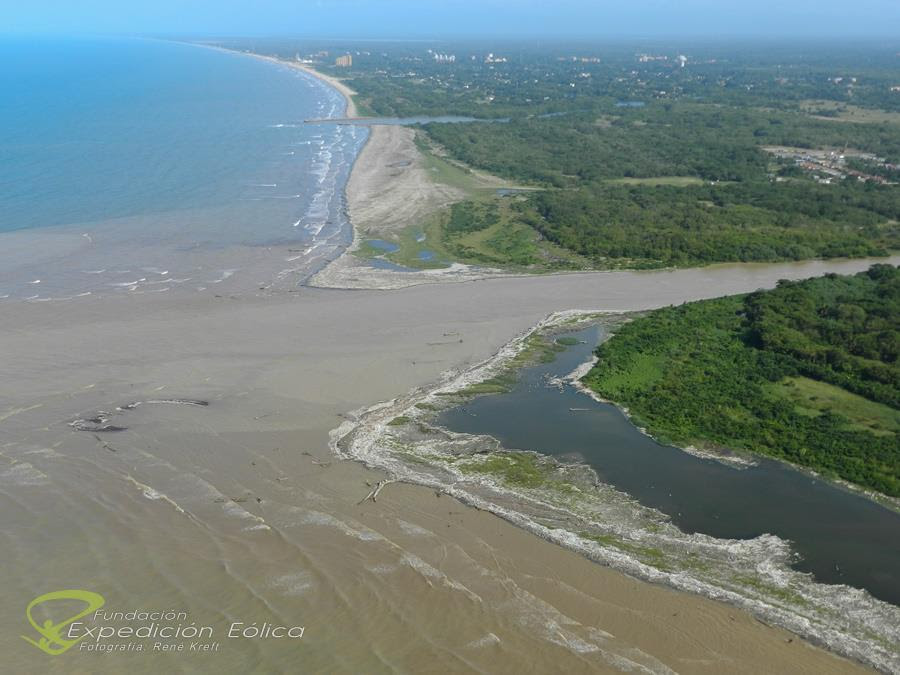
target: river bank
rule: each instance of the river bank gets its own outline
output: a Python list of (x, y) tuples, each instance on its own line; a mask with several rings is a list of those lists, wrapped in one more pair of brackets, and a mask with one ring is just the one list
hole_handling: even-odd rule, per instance
[[(504, 391), (513, 390), (518, 370), (561, 350), (553, 345), (553, 335), (578, 331), (580, 326), (621, 321), (623, 317), (591, 312), (557, 312), (505, 345), (491, 358), (466, 370), (450, 373), (432, 386), (362, 411), (334, 432), (332, 442), (335, 451), (387, 471), (393, 478), (442, 490), (464, 502), (489, 511), (533, 533), (628, 574), (728, 602), (747, 609), (765, 621), (784, 626), (815, 642), (891, 673), (900, 666), (895, 648), (900, 609), (854, 588), (824, 585), (790, 567), (796, 556), (789, 542), (767, 533), (745, 540), (715, 538), (701, 533), (686, 534), (676, 527), (682, 514), (672, 518), (637, 503), (630, 492), (620, 492), (605, 479), (601, 483), (580, 452), (593, 443), (603, 445), (602, 433), (593, 428), (582, 442), (542, 436), (540, 426), (545, 423), (557, 429), (579, 424), (570, 416), (592, 408), (569, 407), (567, 412), (550, 412), (557, 405), (586, 405), (581, 393), (557, 403), (566, 381), (532, 374), (516, 390), (515, 403), (495, 413), (512, 425), (509, 431), (522, 445), (505, 445), (490, 435), (492, 410), (503, 405)], [(732, 482), (733, 499), (739, 499), (743, 476), (761, 474), (759, 468), (749, 473), (699, 463), (662, 452), (648, 442), (649, 459), (633, 447), (624, 464), (676, 461), (665, 471), (702, 475), (712, 483)], [(544, 412), (538, 427), (530, 429), (527, 418), (543, 414), (531, 409), (519, 420), (517, 414), (539, 390), (547, 392), (534, 406)], [(678, 491), (653, 471), (638, 478), (636, 485)], [(805, 490), (802, 473), (781, 470), (790, 485), (783, 497)], [(559, 460), (532, 451), (540, 446), (540, 436), (565, 458), (567, 449), (578, 456)], [(699, 513), (724, 508), (719, 494), (704, 501)], [(759, 481), (772, 489), (780, 482), (778, 470)], [(767, 525), (779, 530), (778, 507)], [(830, 566), (838, 552), (825, 552), (823, 560)], [(726, 522), (710, 521), (717, 530), (728, 531)], [(704, 490), (702, 485), (684, 489), (685, 495)], [(612, 457), (597, 470), (612, 471)], [(752, 530), (766, 532), (766, 524), (753, 523)], [(792, 533), (804, 535), (801, 518)], [(615, 446), (628, 442), (616, 433)], [(645, 496), (655, 501), (657, 492), (651, 489)], [(896, 590), (881, 585), (878, 589), (890, 593)], [(751, 499), (760, 485), (746, 493)], [(475, 400), (476, 395), (499, 394)], [(856, 555), (853, 544), (846, 553)]]

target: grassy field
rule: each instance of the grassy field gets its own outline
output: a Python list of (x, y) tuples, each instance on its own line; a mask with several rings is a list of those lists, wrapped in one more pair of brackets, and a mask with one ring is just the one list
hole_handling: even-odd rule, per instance
[(485, 186), (483, 181), (479, 179), (476, 173), (459, 164), (439, 155), (435, 146), (429, 143), (422, 133), (417, 133), (415, 143), (422, 155), (425, 167), (431, 174), (435, 182), (443, 184), (460, 189), (470, 196), (485, 192), (492, 192), (497, 188)]
[(802, 111), (817, 117), (832, 120), (860, 123), (883, 123), (900, 124), (900, 113), (882, 110), (861, 107), (846, 103), (826, 100), (808, 100), (802, 102), (800, 107)]
[(889, 436), (900, 432), (900, 412), (886, 405), (872, 401), (825, 382), (814, 380), (804, 377), (789, 377), (773, 385), (770, 390), (774, 395), (792, 405), (796, 411), (814, 418), (828, 410), (838, 411), (840, 415), (849, 421), (845, 428), (866, 431), (881, 436)]
[(636, 178), (621, 178), (608, 181), (610, 184), (629, 185), (666, 186), (674, 186), (679, 187), (704, 184), (703, 180), (697, 177), (687, 176), (662, 176), (660, 177)]
[[(589, 261), (544, 239), (537, 231), (517, 218), (513, 205), (516, 197), (499, 197), (493, 194), (476, 196), (471, 202), (494, 204), (498, 207), (499, 221), (484, 229), (451, 236), (446, 229), (451, 210), (446, 209), (436, 213), (422, 226), (412, 226), (403, 231), (394, 241), (399, 247), (398, 251), (386, 254), (384, 258), (401, 265), (417, 269), (431, 269), (445, 267), (454, 262), (533, 272), (588, 269), (592, 266)], [(423, 259), (423, 252), (428, 252), (431, 257)]]

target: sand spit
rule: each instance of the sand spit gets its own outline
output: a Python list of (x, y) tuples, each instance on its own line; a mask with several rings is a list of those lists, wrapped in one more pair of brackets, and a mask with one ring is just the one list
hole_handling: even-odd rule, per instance
[[(415, 144), (415, 128), (391, 125), (375, 125), (370, 127), (370, 136), (354, 165), (346, 190), (349, 216), (354, 233), (352, 246), (338, 258), (309, 280), (311, 286), (346, 289), (397, 289), (421, 284), (466, 281), (502, 276), (514, 276), (501, 270), (455, 263), (444, 269), (401, 271), (376, 268), (353, 254), (361, 245), (364, 236), (377, 238), (397, 233), (407, 227), (421, 223), (436, 211), (465, 198), (465, 193), (460, 189), (436, 182), (425, 166), (424, 159)], [(490, 186), (492, 178), (482, 177), (485, 184)]]
[(424, 164), (422, 156), (415, 144), (416, 130), (410, 127), (386, 125), (371, 126), (369, 137), (353, 168), (346, 190), (350, 218), (356, 234), (364, 233), (370, 236), (383, 236), (398, 232), (409, 225), (415, 224), (435, 211), (463, 198), (464, 194), (461, 190), (434, 181)]
[[(573, 310), (553, 314), (502, 347), (494, 356), (466, 370), (445, 372), (436, 384), (360, 411), (332, 432), (331, 447), (338, 454), (387, 472), (393, 481), (406, 481), (436, 489), (477, 508), (487, 510), (539, 536), (632, 576), (735, 604), (767, 622), (784, 627), (809, 640), (885, 672), (900, 672), (900, 654), (890, 646), (900, 644), (900, 609), (857, 589), (816, 583), (810, 576), (789, 567), (795, 556), (788, 542), (768, 533), (751, 540), (723, 540), (700, 534), (687, 535), (671, 524), (664, 514), (638, 504), (633, 498), (597, 481), (597, 476), (588, 466), (565, 464), (529, 452), (550, 478), (540, 488), (509, 483), (499, 476), (467, 470), (489, 457), (501, 460), (510, 455), (491, 437), (461, 434), (432, 425), (437, 411), (457, 405), (472, 387), (502, 375), (536, 338), (587, 321), (603, 320), (603, 312)], [(583, 365), (568, 377), (582, 377), (587, 371)]]

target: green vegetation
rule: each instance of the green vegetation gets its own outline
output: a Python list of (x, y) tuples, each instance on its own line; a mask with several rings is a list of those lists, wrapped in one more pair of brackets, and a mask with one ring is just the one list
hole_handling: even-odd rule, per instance
[(478, 474), (491, 475), (510, 487), (551, 490), (568, 498), (579, 496), (579, 490), (573, 483), (558, 477), (556, 471), (558, 467), (554, 460), (534, 453), (515, 451), (499, 451), (467, 460), (456, 464), (460, 471), (467, 474)]
[(610, 534), (596, 534), (588, 532), (580, 532), (579, 536), (604, 546), (613, 547), (631, 554), (639, 559), (643, 563), (662, 570), (669, 570), (670, 566), (667, 558), (661, 549), (641, 545)]
[[(385, 257), (410, 268), (440, 267), (455, 261), (533, 271), (566, 269), (681, 266), (733, 261), (771, 261), (880, 255), (900, 248), (900, 98), (896, 91), (896, 50), (886, 45), (768, 43), (668, 45), (664, 43), (578, 44), (386, 44), (319, 43), (284, 39), (228, 43), (232, 47), (290, 58), (307, 56), (325, 71), (346, 79), (364, 110), (377, 115), (465, 115), (482, 121), (426, 124), (419, 142), (435, 180), (463, 189), (471, 203), (452, 208), (400, 237), (401, 250)], [(500, 200), (479, 181), (477, 169), (535, 188), (533, 193)], [(844, 158), (815, 163), (798, 156), (774, 156), (763, 149), (770, 146), (849, 151)], [(334, 68), (331, 53), (353, 52), (352, 68)], [(453, 61), (434, 57), (439, 53), (454, 54)], [(427, 246), (414, 235), (425, 231)]]
[(868, 431), (874, 434), (887, 436), (900, 432), (900, 411), (889, 406), (875, 402), (831, 384), (803, 377), (789, 377), (771, 386), (777, 388), (773, 395), (790, 399), (799, 413), (815, 417), (830, 410), (837, 410), (850, 421), (848, 427)]
[(461, 202), (434, 214), (422, 227), (411, 226), (390, 241), (399, 247), (397, 251), (389, 253), (364, 245), (355, 253), (361, 257), (382, 257), (401, 266), (420, 269), (442, 268), (455, 261), (471, 264), (537, 271), (584, 269), (591, 267), (591, 261), (549, 241), (519, 216), (521, 197), (500, 197), (491, 195), (476, 195), (473, 199)]
[(455, 204), (447, 212), (437, 215), (442, 245), (451, 259), (476, 264), (524, 268), (540, 265), (547, 268), (577, 268), (585, 266), (577, 263), (570, 253), (553, 251), (535, 230), (520, 218), (521, 199), (514, 197), (492, 199), (480, 202), (468, 201)]
[(853, 183), (846, 185), (823, 185), (807, 182), (755, 183), (689, 187), (600, 186), (574, 191), (546, 191), (531, 199), (536, 212), (530, 222), (550, 240), (596, 261), (624, 260), (637, 267), (703, 264), (724, 261), (771, 261), (882, 255), (900, 246), (900, 229), (892, 219), (900, 216), (900, 191)]
[(763, 594), (768, 597), (776, 598), (793, 606), (808, 606), (809, 602), (800, 594), (793, 591), (788, 588), (777, 586), (771, 583), (765, 583), (756, 577), (744, 575), (734, 575), (731, 580), (734, 583), (746, 588), (751, 588)]
[(681, 187), (693, 185), (702, 185), (704, 181), (700, 178), (688, 176), (661, 176), (657, 177), (633, 178), (623, 178), (613, 179), (608, 182), (614, 184), (623, 185), (676, 186)]
[[(466, 168), (441, 156), (435, 146), (419, 135), (416, 143), (423, 156), (425, 164), (439, 183), (458, 188), (466, 194), (467, 199), (438, 212), (420, 226), (410, 226), (394, 240), (400, 250), (383, 256), (388, 260), (407, 267), (422, 269), (446, 267), (451, 261), (534, 271), (548, 271), (564, 269), (584, 269), (592, 266), (590, 261), (548, 240), (523, 219), (522, 213), (528, 210), (525, 197), (518, 193), (502, 196), (494, 185), (488, 185)], [(373, 257), (384, 252), (360, 249), (361, 257)]]
[(484, 184), (476, 177), (470, 169), (439, 154), (435, 146), (422, 134), (416, 134), (415, 144), (422, 154), (424, 165), (436, 182), (456, 188), (468, 194), (473, 195), (486, 190), (493, 192), (493, 188), (485, 188)]
[[(556, 118), (513, 120), (505, 124), (426, 125), (427, 133), (461, 161), (501, 176), (545, 187), (516, 204), (516, 218), (550, 241), (581, 256), (595, 267), (652, 267), (732, 261), (771, 261), (879, 255), (900, 247), (900, 191), (895, 186), (846, 180), (825, 185), (788, 160), (774, 160), (761, 146), (832, 147), (848, 144), (900, 158), (900, 138), (896, 126), (885, 124), (850, 125), (813, 119), (802, 113), (733, 109), (690, 102), (622, 110), (602, 116), (605, 124), (598, 125), (596, 113), (578, 113)], [(867, 173), (893, 178), (893, 171), (866, 165)]]
[(800, 109), (814, 115), (831, 119), (848, 122), (867, 123), (885, 123), (900, 124), (900, 112), (866, 108), (844, 102), (824, 100), (812, 100), (800, 102)]
[[(534, 116), (588, 109), (600, 101), (696, 101), (793, 111), (813, 101), (812, 111), (831, 105), (900, 112), (900, 99), (889, 89), (896, 84), (896, 47), (889, 42), (862, 44), (831, 40), (818, 43), (793, 39), (780, 41), (698, 41), (692, 44), (653, 41), (591, 43), (587, 42), (446, 41), (385, 43), (261, 38), (227, 41), (224, 46), (293, 59), (296, 55), (316, 61), (316, 68), (345, 79), (358, 94), (357, 102), (366, 113), (388, 116), (459, 114), (487, 118)], [(334, 54), (353, 53), (353, 67), (339, 68), (333, 65)], [(455, 63), (438, 62), (432, 53), (454, 54)], [(688, 57), (684, 68), (676, 58), (680, 53)], [(503, 58), (487, 60), (489, 51)]]
[(807, 148), (848, 146), (900, 162), (900, 136), (896, 125), (887, 123), (846, 124), (831, 120), (813, 118), (801, 112), (765, 110), (690, 102), (653, 103), (641, 108), (616, 108), (614, 104), (598, 102), (598, 110), (575, 112), (561, 117), (513, 119), (507, 123), (431, 124), (424, 126), (429, 136), (446, 148), (454, 158), (504, 177), (558, 187), (572, 187), (605, 179), (630, 178), (695, 177), (709, 181), (744, 181), (764, 179), (769, 168), (762, 144)]
[(466, 397), (487, 394), (495, 394), (504, 393), (510, 390), (515, 383), (515, 378), (512, 374), (498, 377), (491, 378), (482, 382), (473, 384), (459, 391), (458, 395)]
[(423, 223), (410, 226), (395, 235), (369, 233), (373, 236), (385, 237), (399, 248), (395, 251), (387, 253), (364, 240), (355, 254), (363, 258), (382, 258), (405, 267), (419, 269), (445, 268), (453, 261), (538, 272), (558, 270), (585, 269), (593, 266), (590, 261), (549, 241), (522, 218), (522, 212), (527, 209), (523, 190), (510, 186), (505, 194), (493, 180), (486, 180), (458, 163), (441, 156), (439, 150), (420, 134), (416, 141), (426, 167), (433, 175), (436, 182), (456, 188), (465, 193), (466, 199), (435, 213)]
[(536, 488), (544, 486), (551, 471), (548, 464), (540, 459), (538, 455), (531, 453), (515, 452), (495, 453), (459, 466), (464, 473), (492, 474), (500, 478), (508, 485), (521, 487)]
[(598, 348), (599, 362), (583, 381), (603, 397), (628, 407), (635, 421), (663, 441), (751, 451), (784, 459), (895, 497), (900, 495), (900, 362), (900, 269), (878, 264), (866, 272), (850, 277), (831, 275), (799, 282), (780, 282), (774, 290), (693, 303), (657, 310), (622, 327), (616, 335)]
[(515, 384), (518, 378), (518, 374), (521, 369), (536, 363), (551, 363), (560, 352), (565, 350), (565, 343), (561, 341), (567, 339), (552, 340), (538, 333), (532, 333), (526, 338), (523, 349), (513, 358), (509, 361), (500, 373), (491, 378), (471, 385), (459, 391), (446, 395), (468, 397), (489, 394), (507, 393)]
[(412, 420), (406, 416), (399, 416), (392, 419), (388, 424), (390, 426), (403, 426), (409, 423)]

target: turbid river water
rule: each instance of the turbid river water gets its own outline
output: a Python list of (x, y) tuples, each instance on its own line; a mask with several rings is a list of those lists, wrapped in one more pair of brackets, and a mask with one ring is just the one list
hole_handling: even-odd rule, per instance
[(591, 351), (605, 335), (605, 329), (597, 325), (572, 335), (582, 342), (565, 350), (554, 362), (523, 369), (517, 386), (508, 394), (482, 396), (443, 413), (439, 422), (454, 431), (495, 436), (506, 447), (533, 451), (588, 463), (602, 480), (632, 495), (643, 504), (667, 514), (680, 529), (727, 539), (750, 539), (769, 532), (790, 541), (798, 555), (794, 568), (813, 574), (817, 581), (830, 584), (845, 584), (867, 590), (875, 597), (900, 606), (900, 515), (875, 502), (776, 461), (761, 459), (756, 467), (738, 469), (660, 444), (640, 432), (615, 406), (596, 402), (569, 385), (560, 390), (546, 386), (547, 378), (564, 376), (591, 357)]

